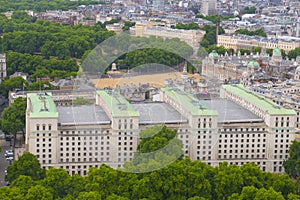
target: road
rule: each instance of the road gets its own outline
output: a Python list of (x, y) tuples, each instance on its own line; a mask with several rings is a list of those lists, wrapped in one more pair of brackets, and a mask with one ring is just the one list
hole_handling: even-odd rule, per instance
[(0, 139), (0, 146), (2, 147), (2, 151), (0, 153), (0, 187), (1, 187), (6, 185), (6, 182), (4, 178), (5, 178), (5, 171), (8, 165), (9, 165), (9, 161), (6, 160), (5, 155), (5, 150), (8, 150), (13, 148), (10, 146), (10, 142), (5, 141), (5, 139)]

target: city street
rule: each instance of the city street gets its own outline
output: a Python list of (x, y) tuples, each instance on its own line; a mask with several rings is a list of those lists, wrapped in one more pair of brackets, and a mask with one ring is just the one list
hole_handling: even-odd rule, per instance
[(0, 153), (0, 187), (6, 185), (5, 176), (5, 171), (8, 165), (9, 165), (9, 161), (6, 160), (5, 155), (5, 150), (8, 150), (13, 148), (10, 146), (10, 142), (5, 141), (5, 139), (0, 139), (0, 144), (2, 148), (2, 151)]

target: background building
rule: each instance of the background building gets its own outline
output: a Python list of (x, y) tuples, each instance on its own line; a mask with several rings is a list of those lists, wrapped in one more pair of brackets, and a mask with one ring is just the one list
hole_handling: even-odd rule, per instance
[(7, 75), (6, 68), (6, 54), (0, 54), (0, 78), (1, 82)]
[(229, 34), (225, 34), (223, 35), (218, 35), (217, 41), (217, 45), (232, 49), (236, 52), (240, 49), (244, 49), (252, 51), (252, 47), (260, 47), (266, 49), (273, 49), (278, 48), (283, 50), (286, 52), (288, 52), (295, 49), (296, 48), (300, 47), (300, 39), (298, 38), (283, 38), (285, 37), (279, 38), (269, 38), (257, 36), (239, 35)]
[(191, 30), (175, 29), (159, 26), (154, 25), (156, 24), (146, 23), (136, 23), (136, 25), (135, 26), (130, 28), (131, 34), (136, 35), (134, 36), (147, 37), (152, 36), (161, 37), (165, 39), (179, 38), (181, 41), (185, 42), (189, 45), (195, 49), (199, 48), (199, 43), (205, 35), (205, 31), (199, 30)]
[(202, 0), (201, 5), (200, 13), (206, 16), (212, 15), (216, 14), (216, 5), (217, 1), (215, 0)]

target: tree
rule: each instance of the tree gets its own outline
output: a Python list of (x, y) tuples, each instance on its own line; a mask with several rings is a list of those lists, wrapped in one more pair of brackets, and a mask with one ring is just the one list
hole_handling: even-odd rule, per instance
[(199, 24), (198, 24), (194, 22), (191, 22), (187, 24), (180, 23), (176, 24), (177, 25), (173, 28), (178, 29), (193, 30), (197, 30), (200, 29)]
[(136, 23), (134, 22), (129, 21), (125, 21), (124, 24), (124, 26), (122, 28), (123, 31), (127, 31), (131, 28), (129, 27), (135, 26)]
[(15, 89), (22, 89), (24, 85), (28, 85), (27, 81), (25, 80), (21, 77), (15, 77), (8, 79), (4, 81), (0, 84), (0, 90), (3, 96), (5, 96), (7, 99), (9, 91), (11, 91)]
[(29, 85), (27, 89), (27, 90), (32, 91), (37, 90), (35, 91), (42, 90), (52, 90), (56, 88), (48, 81), (36, 81), (38, 82), (34, 82)]
[(94, 103), (90, 100), (86, 99), (85, 99), (82, 97), (77, 97), (76, 99), (72, 101), (72, 105), (74, 106), (85, 105), (89, 105)]
[(242, 13), (247, 14), (254, 14), (256, 11), (256, 7), (252, 6), (251, 7), (247, 6), (246, 6), (242, 12)]
[(45, 176), (45, 170), (40, 167), (40, 164), (35, 155), (34, 155), (30, 153), (24, 153), (23, 155), (18, 158), (19, 159), (15, 161), (10, 165), (8, 166), (7, 171), (7, 180), (10, 182), (12, 182), (22, 175), (28, 176), (32, 178), (32, 180), (40, 180), (44, 178)]
[(49, 200), (53, 198), (53, 197), (50, 191), (46, 188), (40, 185), (38, 185), (31, 187), (28, 191), (27, 196), (26, 194), (26, 199), (29, 200), (35, 199), (36, 200)]
[(1, 127), (4, 132), (9, 134), (13, 134), (14, 138), (14, 145), (15, 147), (16, 135), (21, 130), (25, 139), (25, 130), (24, 132), (25, 124), (25, 111), (26, 113), (27, 100), (20, 97), (19, 97), (8, 107), (4, 109), (2, 113), (2, 117), (0, 120)]
[(20, 175), (17, 179), (13, 180), (10, 186), (12, 187), (16, 187), (20, 188), (21, 193), (25, 196), (26, 195), (28, 191), (31, 187), (36, 185), (36, 183), (30, 176)]
[(273, 188), (268, 189), (268, 190), (264, 188), (262, 188), (258, 190), (256, 195), (254, 199), (255, 200), (284, 200), (284, 198), (280, 192), (276, 192)]
[(258, 36), (267, 37), (267, 35), (262, 28), (252, 31), (247, 30), (249, 29), (239, 29), (235, 31), (236, 34), (240, 34), (252, 36)]
[(70, 176), (65, 170), (60, 168), (58, 169), (54, 168), (50, 168), (46, 173), (46, 174), (45, 178), (41, 181), (41, 183), (44, 187), (49, 188), (54, 198), (62, 198), (66, 196), (68, 191), (68, 184), (70, 180)]
[(252, 50), (253, 54), (260, 53), (261, 53), (262, 48), (260, 47), (254, 47), (253, 45)]
[(229, 55), (230, 52), (228, 48), (227, 50), (224, 46), (220, 46), (212, 45), (207, 48), (206, 49), (208, 53), (212, 52), (214, 50), (220, 55), (225, 55), (226, 51)]
[(227, 164), (229, 163), (225, 162), (224, 163), (220, 163), (220, 165), (216, 168), (217, 172), (216, 176), (214, 178), (215, 189), (218, 199), (228, 198), (231, 194), (240, 192), (243, 186), (243, 177), (240, 169), (235, 165), (229, 165)]
[(296, 141), (293, 141), (289, 149), (289, 158), (283, 162), (283, 165), (285, 169), (285, 171), (290, 177), (295, 178), (293, 179), (299, 178), (300, 174), (300, 142)]
[(247, 49), (239, 49), (239, 50), (242, 56), (243, 55), (245, 54), (250, 55), (251, 53), (251, 51)]
[(300, 48), (298, 47), (299, 48), (295, 48), (295, 49), (288, 52), (288, 58), (291, 59), (296, 59), (298, 55), (299, 57), (300, 55)]
[(80, 200), (92, 200), (101, 199), (101, 197), (99, 193), (95, 192), (81, 192), (78, 197), (77, 199)]

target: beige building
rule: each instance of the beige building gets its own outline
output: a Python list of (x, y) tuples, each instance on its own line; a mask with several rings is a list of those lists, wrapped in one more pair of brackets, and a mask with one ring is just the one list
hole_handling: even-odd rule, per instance
[(208, 16), (216, 14), (216, 7), (217, 3), (216, 0), (202, 0), (201, 5), (200, 13), (206, 16)]
[(230, 48), (234, 50), (236, 52), (240, 49), (246, 49), (251, 51), (253, 46), (254, 47), (261, 47), (267, 49), (273, 49), (277, 48), (282, 49), (286, 52), (290, 52), (289, 51), (294, 49), (300, 47), (300, 40), (290, 40), (282, 38), (282, 39), (267, 38), (263, 37), (255, 36), (239, 35), (225, 34), (223, 35), (218, 35), (217, 41), (217, 45), (219, 46), (223, 46), (226, 48)]
[(110, 90), (100, 90), (95, 92), (96, 105), (75, 106), (69, 107), (55, 105), (51, 93), (33, 93), (27, 95), (26, 128), (26, 150), (36, 155), (43, 168), (56, 167), (65, 169), (71, 174), (78, 173), (82, 175), (86, 174), (89, 167), (107, 164), (114, 168), (122, 167), (123, 163), (131, 160), (139, 142), (139, 132), (145, 128), (160, 124), (164, 124), (170, 128), (178, 130), (178, 138), (182, 140), (184, 155), (189, 157), (193, 160), (200, 160), (216, 167), (221, 162), (226, 161), (232, 164), (241, 165), (248, 162), (254, 162), (265, 171), (283, 173), (282, 161), (287, 158), (289, 145), (294, 138), (296, 119), (295, 111), (283, 108), (272, 102), (246, 89), (240, 85), (224, 85), (221, 89), (221, 99), (199, 100), (180, 88), (162, 88), (159, 95), (160, 101), (147, 103), (130, 103), (117, 92)]
[(148, 37), (152, 36), (161, 37), (165, 39), (179, 38), (180, 40), (185, 42), (189, 45), (194, 48), (199, 47), (199, 43), (205, 35), (205, 31), (199, 30), (189, 30), (175, 29), (164, 27), (154, 25), (156, 24), (148, 23), (136, 23), (136, 25), (135, 26), (130, 28), (131, 34), (136, 35), (134, 36)]
[(6, 54), (0, 54), (0, 78), (1, 82), (7, 75), (6, 68)]
[(115, 24), (110, 24), (106, 25), (106, 29), (110, 31), (114, 31), (116, 34), (120, 34), (124, 31), (122, 30), (123, 24), (117, 23), (113, 23)]

